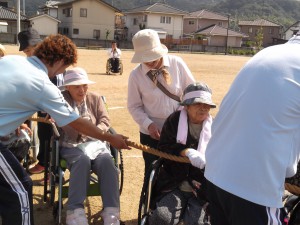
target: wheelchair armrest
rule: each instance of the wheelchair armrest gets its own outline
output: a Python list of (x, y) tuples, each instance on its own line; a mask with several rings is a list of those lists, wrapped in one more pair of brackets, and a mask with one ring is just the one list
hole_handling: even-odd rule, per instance
[(160, 158), (152, 162), (150, 169), (152, 170), (156, 170), (157, 168), (161, 167), (161, 166), (163, 162), (163, 158)]

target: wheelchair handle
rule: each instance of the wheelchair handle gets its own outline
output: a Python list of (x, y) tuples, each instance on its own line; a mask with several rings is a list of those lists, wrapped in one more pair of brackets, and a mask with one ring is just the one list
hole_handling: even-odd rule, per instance
[(56, 137), (60, 137), (60, 135), (58, 131), (57, 127), (54, 122), (50, 122), (54, 133)]
[(40, 117), (34, 118), (33, 117), (29, 118), (30, 121), (34, 121), (39, 122), (46, 123), (51, 125), (54, 133), (56, 136), (56, 137), (60, 137), (60, 135), (58, 131), (57, 127), (54, 122), (48, 121), (50, 120), (45, 120), (45, 119)]

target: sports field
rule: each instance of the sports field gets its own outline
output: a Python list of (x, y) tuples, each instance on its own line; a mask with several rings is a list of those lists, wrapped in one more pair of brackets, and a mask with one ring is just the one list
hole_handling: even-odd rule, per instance
[[(78, 49), (79, 57), (77, 65), (84, 68), (88, 73), (90, 79), (98, 83), (90, 86), (90, 90), (105, 96), (108, 104), (111, 121), (113, 127), (117, 132), (129, 137), (133, 141), (138, 143), (139, 139), (139, 134), (137, 126), (129, 114), (126, 107), (127, 99), (127, 83), (130, 72), (136, 65), (130, 62), (133, 55), (133, 51), (122, 51), (122, 58), (124, 69), (123, 75), (107, 75), (105, 72), (107, 56), (105, 50), (94, 50)], [(207, 83), (211, 88), (213, 92), (213, 101), (219, 105), (230, 86), (237, 73), (251, 57), (246, 57), (222, 55), (199, 54), (179, 53), (170, 53), (182, 57), (189, 67), (197, 81), (202, 81)], [(125, 172), (124, 185), (121, 197), (121, 220), (128, 225), (137, 225), (138, 203), (143, 179), (144, 167), (141, 151), (136, 149), (123, 151)], [(47, 225), (56, 224), (52, 216), (52, 206), (43, 202), (43, 186), (34, 186), (34, 201), (35, 225)], [(89, 197), (86, 202), (86, 211), (89, 217), (90, 224), (100, 225), (102, 223), (99, 217), (99, 212), (102, 206), (100, 197)], [(11, 45), (5, 45), (8, 54), (16, 54), (25, 55), (18, 51), (18, 47)], [(41, 179), (43, 175), (32, 175), (33, 181)], [(216, 115), (218, 108), (211, 110), (212, 116)]]

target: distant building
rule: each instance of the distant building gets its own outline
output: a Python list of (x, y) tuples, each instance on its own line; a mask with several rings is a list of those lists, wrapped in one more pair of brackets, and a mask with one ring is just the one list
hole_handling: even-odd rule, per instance
[(292, 25), (283, 32), (283, 39), (288, 40), (295, 35), (300, 31), (300, 21), (298, 21)]
[(62, 22), (59, 26), (59, 33), (66, 35), (72, 38), (87, 39), (95, 39), (110, 40), (114, 39), (115, 23), (115, 14), (120, 12), (120, 10), (105, 2), (100, 0), (73, 0), (65, 3), (61, 3), (57, 4), (58, 8), (58, 19)]
[(178, 39), (182, 37), (183, 33), (183, 18), (187, 13), (187, 12), (173, 7), (169, 5), (161, 3), (152, 4), (127, 10), (123, 12), (125, 17), (125, 25), (128, 30), (128, 40), (131, 40), (132, 36), (140, 30), (145, 28), (150, 29), (156, 30), (159, 35), (161, 39)]
[(184, 16), (184, 20), (183, 31), (184, 34), (189, 34), (212, 25), (217, 25), (221, 27), (227, 28), (229, 26), (228, 21), (228, 17), (205, 9), (197, 11), (193, 12), (192, 12), (187, 15)]
[[(0, 42), (5, 43), (17, 43), (17, 13), (15, 12), (11, 9), (1, 6), (0, 7)], [(20, 17), (20, 23), (21, 31), (26, 29), (30, 26), (30, 22), (26, 16), (21, 14)]]
[(45, 5), (43, 5), (40, 9), (43, 13), (55, 18), (58, 18), (58, 8), (57, 4), (61, 2), (57, 1), (54, 1), (50, 0), (51, 1), (46, 1)]
[(196, 37), (200, 35), (201, 36), (206, 38), (209, 46), (219, 46), (226, 47), (224, 46), (231, 47), (241, 47), (242, 43), (242, 39), (248, 37), (247, 35), (239, 32), (234, 31), (230, 29), (216, 25), (212, 25), (194, 32), (194, 36)]
[(246, 34), (249, 36), (247, 40), (255, 42), (256, 40), (257, 35), (262, 29), (263, 39), (263, 47), (266, 47), (274, 44), (274, 40), (278, 40), (281, 39), (282, 30), (283, 26), (267, 20), (263, 19), (257, 19), (253, 21), (239, 21), (238, 25), (240, 29), (241, 32)]
[(36, 29), (39, 33), (39, 34), (43, 36), (47, 36), (51, 34), (57, 34), (58, 32), (58, 26), (60, 22), (58, 19), (51, 16), (47, 14), (40, 14), (42, 15), (37, 15), (33, 17), (29, 18), (30, 23), (32, 27)]

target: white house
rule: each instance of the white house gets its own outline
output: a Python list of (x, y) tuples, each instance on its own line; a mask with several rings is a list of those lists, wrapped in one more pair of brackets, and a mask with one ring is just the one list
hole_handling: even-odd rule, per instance
[(134, 34), (140, 30), (145, 28), (149, 29), (153, 29), (157, 31), (161, 39), (171, 38), (175, 39), (179, 39), (183, 34), (183, 18), (187, 13), (187, 12), (173, 7), (169, 5), (161, 3), (154, 3), (154, 4), (143, 6), (128, 10), (123, 12), (125, 17), (125, 24), (128, 29), (128, 39), (131, 39)]
[(292, 25), (288, 28), (287, 29), (287, 30), (283, 32), (283, 39), (288, 40), (300, 31), (300, 21), (298, 21)]
[(106, 40), (110, 40), (114, 38), (115, 24), (115, 19), (116, 13), (120, 13), (120, 10), (105, 2), (100, 0), (73, 0), (56, 4), (58, 5), (58, 18), (61, 22), (59, 26), (59, 33), (69, 36), (70, 38), (87, 39)]
[(7, 33), (7, 29), (8, 23), (4, 21), (0, 21), (0, 33)]
[(41, 14), (30, 18), (29, 19), (31, 25), (34, 29), (38, 30), (39, 34), (42, 35), (47, 36), (51, 34), (57, 34), (58, 32), (58, 26), (60, 22), (59, 20), (49, 15), (45, 14)]
[(49, 0), (50, 1), (46, 1), (45, 5), (39, 8), (44, 12), (42, 13), (47, 14), (55, 18), (58, 18), (58, 8), (57, 4), (61, 2), (57, 1)]

